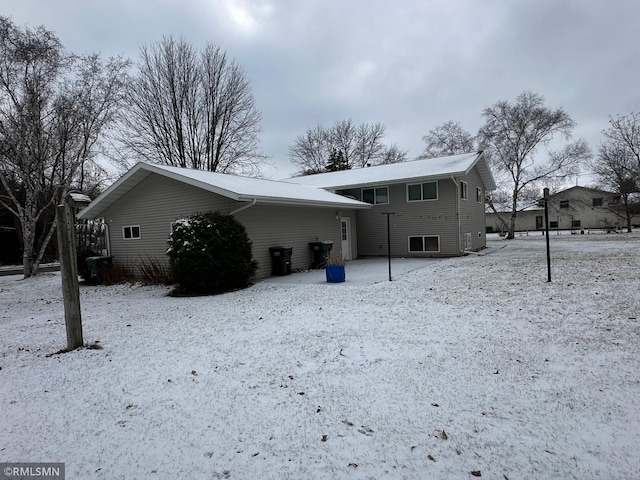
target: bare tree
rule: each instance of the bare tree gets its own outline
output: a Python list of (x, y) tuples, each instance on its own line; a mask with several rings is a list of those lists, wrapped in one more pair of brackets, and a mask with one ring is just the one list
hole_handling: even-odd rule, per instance
[(536, 151), (541, 147), (546, 146), (558, 134), (566, 139), (570, 139), (575, 123), (567, 113), (561, 108), (555, 110), (545, 107), (543, 97), (532, 92), (525, 91), (518, 96), (513, 104), (501, 100), (482, 112), (486, 122), (479, 132), (479, 138), (492, 165), (499, 184), (508, 189), (510, 207), (507, 214), (499, 211), (493, 203), (489, 203), (491, 208), (508, 228), (507, 238), (514, 238), (515, 226), (517, 215), (526, 205), (532, 192), (540, 192), (540, 186), (543, 181), (565, 178), (576, 171), (581, 161), (589, 158), (590, 152), (585, 140), (580, 140), (568, 144), (559, 151), (547, 151), (547, 162), (534, 158)]
[(83, 189), (85, 182), (85, 168), (92, 160), (102, 131), (112, 121), (121, 101), (121, 94), (126, 75), (127, 62), (119, 58), (110, 59), (105, 65), (97, 55), (79, 57), (67, 53), (54, 33), (43, 28), (19, 30), (8, 18), (0, 18), (0, 203), (19, 221), (23, 252), (23, 269), (25, 277), (35, 275), (55, 229), (55, 205), (61, 202), (72, 188)]
[[(290, 160), (299, 167), (302, 174), (312, 174), (325, 172), (331, 156), (339, 155), (344, 168), (359, 168), (382, 163), (387, 159), (392, 157), (388, 155), (389, 149), (383, 142), (386, 129), (383, 124), (377, 123), (355, 125), (350, 119), (336, 122), (333, 126), (328, 128), (320, 125), (310, 129), (303, 135), (297, 136), (293, 144), (289, 149)], [(401, 152), (396, 146), (396, 154)], [(402, 156), (396, 155), (397, 160)]]
[(400, 148), (398, 144), (394, 143), (386, 146), (383, 151), (381, 157), (380, 164), (388, 164), (399, 163), (407, 161), (408, 156), (408, 152)]
[(476, 143), (476, 138), (468, 132), (457, 122), (450, 121), (432, 130), (422, 138), (426, 144), (425, 149), (418, 159), (433, 158), (473, 152), (477, 150)]
[(635, 182), (640, 185), (640, 113), (632, 113), (625, 116), (610, 117), (609, 120), (610, 127), (603, 131), (609, 145), (617, 150), (625, 150), (624, 156), (628, 156), (636, 161), (632, 169)]
[(374, 123), (370, 124), (362, 123), (356, 128), (355, 137), (353, 140), (354, 145), (353, 152), (352, 167), (361, 168), (374, 164), (380, 163), (382, 159), (385, 150), (385, 146), (382, 142), (385, 135), (386, 127), (379, 123)]
[(261, 114), (256, 107), (250, 84), (245, 71), (218, 46), (209, 43), (202, 52), (197, 52), (187, 41), (166, 37), (158, 43), (142, 47), (136, 74), (132, 80), (128, 93), (129, 108), (123, 120), (120, 141), (136, 156), (150, 162), (227, 173), (257, 174), (260, 163), (266, 159), (260, 149), (259, 141)]
[(293, 145), (289, 147), (289, 154), (292, 162), (301, 167), (300, 173), (307, 175), (315, 174), (324, 172), (328, 161), (333, 153), (328, 130), (320, 125), (309, 129), (303, 135), (299, 135), (295, 140)]
[(623, 205), (615, 205), (610, 210), (620, 217), (626, 223), (627, 231), (632, 232), (633, 198), (634, 194), (640, 191), (636, 174), (636, 159), (629, 148), (608, 136), (608, 140), (600, 146), (597, 156), (588, 163), (592, 172), (601, 184), (619, 194)]

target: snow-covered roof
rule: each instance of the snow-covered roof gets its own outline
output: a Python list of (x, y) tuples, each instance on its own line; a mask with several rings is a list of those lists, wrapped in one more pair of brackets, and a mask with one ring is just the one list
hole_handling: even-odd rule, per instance
[(241, 202), (252, 202), (291, 205), (329, 207), (356, 208), (371, 208), (369, 204), (341, 196), (317, 187), (295, 184), (287, 182), (232, 175), (199, 170), (159, 165), (154, 165), (143, 162), (139, 162), (93, 201), (89, 206), (80, 212), (78, 218), (94, 218), (100, 216), (104, 211), (151, 174), (158, 174), (211, 192)]
[(384, 183), (398, 183), (428, 179), (447, 178), (453, 176), (467, 175), (474, 167), (478, 168), (486, 190), (492, 190), (496, 188), (495, 182), (482, 152), (457, 155), (404, 162), (342, 171), (288, 178), (284, 181), (334, 190), (358, 186), (369, 186)]
[(73, 201), (77, 203), (85, 203), (87, 204), (91, 202), (91, 198), (85, 194), (76, 192), (72, 192), (69, 194)]
[(596, 195), (606, 195), (608, 196), (621, 195), (614, 192), (588, 187), (576, 185), (560, 191), (559, 191), (549, 195), (549, 198), (562, 197), (570, 195), (577, 192), (587, 192)]

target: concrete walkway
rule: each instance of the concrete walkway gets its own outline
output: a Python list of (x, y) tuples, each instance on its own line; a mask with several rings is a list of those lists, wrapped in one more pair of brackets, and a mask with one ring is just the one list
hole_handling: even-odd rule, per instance
[[(327, 283), (324, 269), (314, 270), (296, 273), (290, 275), (271, 277), (263, 281), (270, 283), (301, 284), (356, 285), (369, 285), (389, 280), (388, 262), (386, 258), (375, 257), (348, 261), (345, 267), (345, 283)], [(395, 279), (411, 271), (425, 267), (441, 260), (436, 258), (391, 258), (391, 265), (392, 279)]]

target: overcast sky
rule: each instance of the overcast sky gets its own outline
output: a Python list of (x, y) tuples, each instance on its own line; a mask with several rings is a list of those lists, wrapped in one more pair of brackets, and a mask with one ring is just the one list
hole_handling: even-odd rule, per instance
[(264, 176), (277, 179), (289, 176), (297, 169), (288, 158), (288, 149), (297, 135), (318, 124), (328, 125), (350, 117), (355, 123), (380, 122), (387, 127), (386, 141), (407, 150), (411, 160), (421, 153), (424, 145), (422, 138), (432, 128), (452, 119), (473, 133), (483, 124), (482, 109), (500, 100), (512, 100), (525, 89), (543, 95), (549, 108), (563, 107), (577, 123), (574, 138), (584, 137), (595, 150), (601, 140), (601, 130), (607, 127), (608, 116), (640, 110), (640, 53), (639, 42), (640, 2), (635, 0), (426, 0), (422, 1), (384, 0), (106, 0), (0, 0), (0, 15), (10, 16), (16, 25), (45, 26), (57, 34), (67, 49), (76, 53), (100, 51), (105, 56), (120, 54), (136, 61), (140, 45), (153, 43), (166, 35), (182, 37), (199, 48), (210, 41), (219, 45), (246, 68), (263, 121), (262, 145), (274, 166), (265, 168)]

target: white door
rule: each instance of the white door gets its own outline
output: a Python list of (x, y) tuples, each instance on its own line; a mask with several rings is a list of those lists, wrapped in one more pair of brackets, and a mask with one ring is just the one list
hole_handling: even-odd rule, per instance
[(350, 217), (341, 217), (341, 247), (342, 255), (343, 259), (349, 260), (351, 259), (350, 236)]

